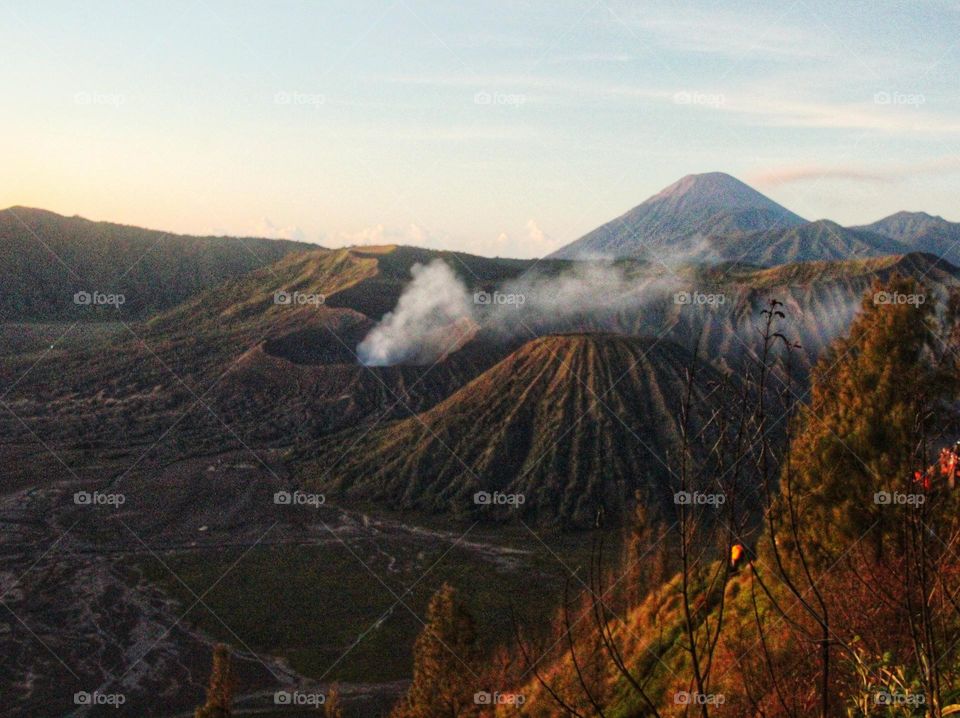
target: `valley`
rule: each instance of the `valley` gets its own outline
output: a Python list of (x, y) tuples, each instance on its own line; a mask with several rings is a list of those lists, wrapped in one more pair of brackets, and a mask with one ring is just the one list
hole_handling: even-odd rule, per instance
[[(0, 501), (0, 594), (8, 612), (0, 621), (4, 684), (15, 689), (8, 715), (100, 715), (72, 703), (75, 691), (121, 692), (131, 715), (186, 716), (201, 701), (213, 647), (220, 641), (233, 646), (239, 689), (236, 715), (297, 715), (271, 702), (280, 688), (340, 693), (348, 716), (384, 715), (409, 685), (414, 645), (432, 596), (447, 582), (460, 588), (481, 629), (480, 647), (491, 654), (514, 641), (518, 621), (533, 639), (545, 640), (558, 619), (557, 596), (592, 572), (597, 530), (611, 537), (604, 569), (620, 560), (630, 516), (641, 510), (651, 527), (675, 524), (677, 491), (709, 492), (714, 476), (688, 477), (684, 462), (706, 466), (733, 429), (736, 403), (751, 400), (742, 379), (757, 367), (764, 312), (777, 305), (797, 347), (772, 361), (769, 378), (774, 391), (806, 401), (812, 368), (859, 315), (863, 296), (877, 283), (909, 278), (922, 285), (928, 302), (944, 303), (960, 283), (960, 270), (948, 261), (952, 224), (902, 215), (861, 229), (804, 220), (738, 189), (728, 202), (729, 181), (713, 175), (683, 180), (654, 198), (657, 216), (690, 216), (693, 224), (649, 235), (676, 253), (620, 252), (630, 237), (606, 225), (571, 247), (615, 248), (615, 256), (582, 258), (580, 248), (541, 261), (502, 259), (392, 245), (331, 250), (285, 243), (270, 247), (274, 262), (211, 261), (219, 273), (184, 282), (171, 295), (86, 314), (5, 303), (0, 368), (3, 480)], [(81, 254), (87, 232), (140, 248), (153, 234), (21, 211), (35, 232), (73, 237), (77, 272), (91, 268)], [(743, 494), (731, 520), (754, 536), (769, 497), (756, 488)], [(378, 337), (385, 354), (417, 359), (362, 362), (369, 337)], [(314, 506), (277, 503), (277, 493), (315, 497)], [(438, 323), (431, 291), (453, 307)], [(776, 441), (787, 420), (777, 414), (769, 431)], [(23, 271), (20, 265), (0, 267), (5, 278)], [(101, 291), (140, 291), (122, 282)], [(717, 201), (733, 213), (717, 219)], [(179, 277), (180, 265), (156, 267)]]

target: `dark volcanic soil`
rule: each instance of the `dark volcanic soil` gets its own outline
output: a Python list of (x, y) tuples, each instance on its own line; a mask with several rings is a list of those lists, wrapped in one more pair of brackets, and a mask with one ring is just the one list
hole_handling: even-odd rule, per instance
[[(0, 497), (0, 639), (0, 681), (6, 686), (4, 716), (188, 716), (202, 700), (214, 639), (198, 627), (197, 615), (209, 609), (207, 591), (188, 589), (192, 598), (187, 606), (173, 599), (144, 574), (143, 565), (168, 572), (175, 558), (191, 554), (217, 558), (227, 551), (241, 551), (241, 558), (255, 547), (347, 546), (363, 557), (379, 551), (388, 571), (396, 559), (392, 548), (456, 543), (498, 570), (517, 570), (523, 553), (479, 541), (459, 541), (460, 534), (410, 527), (332, 508), (274, 504), (274, 492), (290, 488), (278, 468), (258, 463), (250, 454), (192, 458), (166, 467), (148, 481), (133, 473), (112, 486), (58, 482), (40, 489), (15, 490)], [(241, 689), (236, 702), (241, 715), (272, 708), (276, 690), (326, 691), (329, 685), (313, 682), (295, 672), (283, 658), (254, 651), (243, 637), (217, 618), (229, 635)], [(405, 685), (402, 681), (359, 682), (338, 685), (349, 715), (375, 716), (386, 710)], [(75, 693), (123, 694), (125, 703), (119, 708), (76, 705)], [(76, 492), (100, 492), (92, 504), (76, 504)], [(251, 596), (251, 601), (269, 601), (271, 597)]]

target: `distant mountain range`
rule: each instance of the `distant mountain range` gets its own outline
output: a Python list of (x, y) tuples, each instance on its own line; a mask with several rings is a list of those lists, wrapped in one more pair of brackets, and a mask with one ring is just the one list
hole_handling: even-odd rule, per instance
[[(74, 348), (34, 341), (26, 334), (17, 341), (33, 350), (3, 354), (0, 375), (20, 418), (0, 420), (0, 432), (27, 445), (31, 434), (60, 437), (64, 451), (75, 451), (75, 470), (103, 473), (105, 456), (152, 447), (158, 433), (176, 427), (177, 441), (151, 449), (155, 461), (172, 460), (181, 452), (218, 452), (241, 436), (251, 445), (284, 450), (292, 471), (336, 497), (388, 504), (394, 508), (479, 516), (470, 490), (521, 492), (535, 498), (524, 511), (534, 520), (568, 526), (587, 526), (598, 507), (614, 510), (633, 489), (668, 485), (670, 472), (650, 458), (674, 445), (678, 368), (691, 363), (694, 349), (711, 372), (735, 375), (756, 341), (756, 318), (772, 297), (782, 301), (800, 350), (794, 367), (801, 378), (832, 339), (845, 332), (872, 282), (897, 274), (915, 277), (939, 298), (960, 285), (960, 271), (950, 260), (960, 239), (959, 225), (922, 213), (898, 213), (870, 225), (846, 228), (827, 220), (808, 222), (725, 174), (689, 176), (559, 254), (618, 257), (613, 268), (563, 259), (513, 260), (396, 246), (331, 249), (287, 241), (180, 236), (18, 207), (0, 213), (0, 322), (23, 334), (46, 322), (116, 317), (116, 309), (73, 304), (78, 290), (126, 293), (120, 316), (141, 321), (135, 332), (81, 334), (97, 326), (83, 322)], [(513, 327), (477, 324), (433, 363), (412, 362), (370, 367), (358, 362), (357, 348), (387, 312), (396, 312), (416, 265), (447, 264), (469, 301), (473, 293), (529, 287), (531, 307), (489, 309), (513, 313)], [(320, 305), (278, 304), (276, 293), (322, 295)], [(623, 229), (625, 223), (651, 230), (657, 251)], [(603, 295), (604, 302), (587, 301), (578, 286), (597, 270), (590, 292)], [(676, 300), (699, 292), (724, 298), (715, 304)], [(678, 263), (666, 277), (661, 263), (673, 257)], [(200, 395), (209, 411), (189, 411)], [(454, 456), (468, 457), (469, 472)], [(648, 468), (653, 483), (638, 476)], [(551, 440), (569, 432), (558, 447)]]
[(274, 262), (292, 252), (317, 249), (316, 245), (292, 241), (257, 238), (202, 237), (181, 235), (106, 222), (95, 222), (79, 217), (68, 217), (43, 210), (24, 207), (14, 207), (0, 211), (0, 320), (39, 320), (108, 317), (114, 307), (74, 304), (74, 295), (79, 292), (125, 295), (121, 315), (127, 319), (142, 318), (179, 304), (194, 293)]
[[(708, 367), (700, 376), (735, 373), (755, 346), (759, 313), (771, 297), (783, 301), (791, 336), (802, 344), (794, 367), (799, 379), (830, 341), (845, 331), (872, 282), (896, 273), (917, 278), (939, 298), (960, 284), (960, 269), (925, 253), (764, 267), (682, 267), (667, 287), (649, 289), (644, 303), (602, 307), (580, 314), (526, 316), (511, 336), (483, 329), (433, 364), (364, 367), (356, 358), (357, 346), (409, 286), (411, 267), (438, 259), (459, 270), (467, 288), (509, 288), (535, 262), (486, 258), (405, 247), (369, 247), (292, 253), (272, 264), (204, 290), (136, 328), (136, 337), (123, 330), (105, 342), (95, 335), (87, 348), (42, 348), (0, 361), (0, 384), (11, 388), (6, 400), (17, 407), (17, 417), (0, 416), (0, 434), (16, 445), (30, 446), (31, 434), (57, 438), (57, 451), (72, 452), (71, 467), (83, 476), (110, 473), (104, 462), (117, 462), (117, 472), (146, 449), (158, 465), (184, 454), (222, 452), (242, 437), (245, 446), (285, 450), (285, 462), (306, 484), (322, 486), (332, 500), (382, 503), (399, 509), (504, 519), (477, 509), (467, 489), (527, 493), (531, 498), (523, 513), (531, 520), (565, 526), (588, 526), (598, 506), (613, 512), (633, 489), (662, 488), (651, 500), (665, 501), (670, 472), (651, 455), (664, 453), (676, 442), (676, 400), (683, 392), (677, 372), (690, 365), (694, 348)], [(622, 292), (661, 276), (662, 267), (642, 260), (620, 260), (617, 265), (629, 279)], [(323, 294), (321, 306), (276, 304), (277, 291)], [(677, 302), (675, 292), (711, 292), (725, 297), (718, 305)], [(549, 260), (535, 265), (560, 277), (577, 270), (575, 263)], [(175, 440), (153, 444), (170, 429)]]
[(900, 212), (867, 226), (847, 228), (828, 220), (808, 222), (730, 175), (714, 172), (686, 176), (621, 216), (601, 226), (549, 256), (562, 259), (643, 258), (665, 263), (700, 262), (731, 262), (767, 266), (802, 261), (814, 261), (872, 257), (921, 251), (956, 261), (960, 259), (960, 225), (923, 213)]
[(939, 256), (954, 264), (960, 264), (960, 223), (950, 222), (938, 216), (933, 216), (923, 212), (898, 212), (888, 217), (861, 228), (893, 239), (908, 247), (913, 251), (921, 251)]
[[(292, 253), (326, 251), (314, 244), (274, 239), (188, 236), (105, 222), (96, 222), (23, 206), (0, 211), (0, 321), (42, 321), (105, 319), (118, 315), (112, 306), (77, 305), (73, 296), (80, 292), (124, 295), (121, 317), (142, 320), (176, 306), (207, 289), (271, 265)], [(578, 260), (635, 258), (672, 266), (686, 263), (770, 266), (809, 261), (834, 261), (924, 252), (960, 265), (960, 224), (921, 212), (899, 212), (866, 226), (844, 227), (829, 220), (807, 221), (728, 174), (713, 172), (686, 176), (634, 208), (550, 255), (547, 259)], [(405, 261), (382, 292), (364, 285), (364, 296), (348, 298), (366, 313), (377, 317), (392, 308), (409, 269)], [(426, 259), (436, 254), (410, 247), (399, 255), (383, 254), (379, 259), (385, 277), (391, 277), (392, 256)], [(520, 273), (529, 265), (519, 260), (493, 260), (471, 259), (482, 280), (486, 263), (500, 272), (505, 261)], [(459, 272), (464, 262), (454, 260), (450, 265)], [(451, 257), (470, 257), (464, 254), (447, 253)]]
[[(1, 509), (12, 566), (5, 573), (34, 580), (6, 597), (45, 640), (65, 624), (98, 673), (105, 654), (141, 658), (144, 634), (167, 635), (130, 705), (152, 705), (156, 693), (195, 674), (194, 643), (207, 650), (219, 629), (201, 622), (174, 634), (169, 626), (186, 623), (173, 571), (204, 588), (237, 570), (210, 598), (210, 612), (245, 621), (254, 648), (290, 677), (298, 665), (316, 666), (318, 676), (353, 647), (373, 564), (393, 581), (411, 586), (435, 568), (470, 584), (509, 634), (513, 623), (504, 603), (544, 603), (542, 625), (549, 625), (548, 587), (588, 561), (594, 526), (614, 527), (641, 505), (656, 535), (677, 520), (676, 490), (707, 491), (718, 479), (710, 456), (738, 444), (737, 401), (758, 399), (740, 379), (755, 370), (764, 310), (781, 301), (784, 335), (800, 346), (773, 359), (770, 388), (803, 399), (811, 366), (849, 326), (878, 283), (894, 275), (915, 278), (932, 304), (960, 290), (959, 225), (926, 214), (902, 212), (861, 228), (806, 221), (729, 176), (690, 176), (558, 254), (575, 258), (614, 257), (616, 261), (516, 260), (391, 245), (334, 249), (270, 239), (180, 236), (20, 207), (0, 212), (0, 456), (6, 500)], [(0, 621), (0, 640), (32, 682), (26, 715), (63, 715), (73, 708), (36, 703), (56, 685), (78, 685), (52, 667), (50, 653), (11, 622)], [(392, 325), (394, 339), (428, 347), (431, 328), (454, 329), (431, 354), (399, 353), (383, 365), (359, 360), (363, 343)], [(369, 686), (369, 666), (381, 670), (383, 651), (412, 641), (421, 624), (385, 623), (377, 643), (351, 673)], [(82, 507), (71, 494), (84, 486), (124, 496), (124, 508)], [(747, 486), (737, 493), (735, 527), (758, 520), (762, 505)], [(277, 490), (323, 492), (323, 508), (282, 505)], [(77, 291), (127, 295), (121, 308), (73, 302)], [(314, 637), (289, 628), (288, 615), (324, 620)], [(389, 619), (389, 595), (359, 623), (375, 628)], [(773, 416), (768, 431), (771, 441), (782, 441), (788, 417)], [(83, 685), (110, 685), (108, 678), (83, 671)], [(673, 629), (659, 612), (631, 615)], [(34, 600), (38, 586), (57, 589), (52, 599)], [(307, 657), (306, 644), (323, 646), (322, 661)], [(376, 714), (363, 687), (363, 716)], [(491, 299), (523, 296), (523, 305)]]
[(703, 240), (711, 236), (746, 233), (754, 231), (792, 228), (804, 224), (805, 220), (730, 175), (718, 172), (686, 176), (627, 212), (550, 255), (554, 258), (575, 259), (638, 257), (666, 251), (679, 256), (703, 254)]
[(906, 254), (913, 250), (905, 243), (865, 229), (849, 229), (829, 220), (818, 220), (786, 228), (780, 227), (743, 234), (713, 235), (707, 238), (705, 252), (691, 259), (706, 261), (713, 259), (730, 262), (768, 267), (796, 262), (829, 261)]

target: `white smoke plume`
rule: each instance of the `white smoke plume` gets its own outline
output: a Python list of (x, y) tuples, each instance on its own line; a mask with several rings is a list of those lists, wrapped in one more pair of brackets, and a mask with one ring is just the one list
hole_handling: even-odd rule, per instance
[(621, 312), (639, 310), (647, 302), (676, 290), (680, 283), (672, 279), (645, 277), (628, 277), (620, 266), (610, 262), (578, 263), (560, 274), (535, 274), (502, 284), (489, 291), (470, 291), (462, 279), (442, 260), (436, 259), (427, 266), (415, 265), (412, 270), (413, 280), (404, 290), (394, 311), (387, 314), (358, 346), (358, 356), (364, 364), (374, 366), (430, 363), (458, 347), (458, 338), (462, 339), (475, 327), (485, 328), (505, 338), (588, 327), (601, 330), (614, 323)]
[[(644, 265), (633, 262), (585, 261), (564, 265), (546, 262), (519, 278), (495, 283), (469, 282), (469, 275), (459, 275), (440, 258), (426, 266), (415, 265), (411, 271), (414, 278), (404, 289), (393, 312), (388, 313), (360, 343), (357, 354), (366, 365), (429, 364), (460, 348), (464, 341), (480, 332), (509, 342), (557, 332), (609, 332), (633, 335), (657, 333), (676, 324), (680, 335), (712, 326), (708, 334), (715, 337), (731, 331), (744, 338), (753, 337), (767, 299), (760, 295), (751, 298), (731, 283), (712, 284), (698, 275), (679, 270), (676, 274), (659, 264)], [(800, 288), (781, 287), (775, 291), (791, 321), (790, 333), (809, 353), (846, 331), (860, 304), (858, 291), (850, 298), (820, 298), (830, 309), (814, 314), (802, 310), (811, 301)]]
[(577, 264), (558, 275), (532, 274), (506, 284), (500, 291), (507, 295), (514, 294), (525, 299), (513, 313), (496, 306), (492, 306), (484, 324), (511, 333), (523, 332), (535, 325), (546, 331), (561, 331), (570, 329), (571, 322), (580, 327), (584, 322), (598, 324), (622, 311), (639, 309), (654, 298), (660, 298), (679, 287), (679, 281), (669, 277), (636, 276), (630, 278), (621, 266), (609, 261)]
[(415, 264), (411, 270), (413, 280), (404, 290), (394, 311), (387, 313), (378, 324), (358, 345), (357, 352), (362, 363), (371, 366), (402, 364), (420, 364), (432, 362), (455, 345), (457, 335), (464, 333), (464, 324), (469, 322), (473, 315), (473, 303), (465, 285), (444, 261), (436, 259), (428, 265)]

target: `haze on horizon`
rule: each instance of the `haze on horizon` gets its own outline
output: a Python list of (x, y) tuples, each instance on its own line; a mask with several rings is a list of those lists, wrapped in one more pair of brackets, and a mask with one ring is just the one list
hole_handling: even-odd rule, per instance
[(211, 1), (195, 5), (9, 2), (0, 7), (0, 36), (8, 61), (1, 64), (0, 207), (19, 205), (185, 233), (288, 237), (332, 245), (394, 242), (508, 256), (543, 256), (632, 207), (684, 175), (717, 170), (733, 174), (801, 216), (853, 224), (870, 222), (899, 210), (925, 211), (960, 221), (960, 98), (955, 85), (960, 72), (960, 3), (929, 0), (901, 5), (806, 0), (786, 6), (741, 2), (644, 5), (614, 0), (553, 3), (329, 2), (321, 6)]

